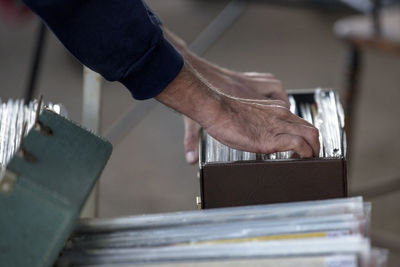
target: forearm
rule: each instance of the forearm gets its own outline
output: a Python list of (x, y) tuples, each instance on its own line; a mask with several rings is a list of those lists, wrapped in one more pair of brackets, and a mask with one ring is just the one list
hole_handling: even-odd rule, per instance
[(156, 97), (158, 101), (191, 118), (199, 123), (206, 128), (218, 119), (217, 115), (221, 109), (224, 96), (221, 95), (216, 92), (201, 79), (188, 63), (185, 64), (178, 76), (168, 86), (165, 90)]

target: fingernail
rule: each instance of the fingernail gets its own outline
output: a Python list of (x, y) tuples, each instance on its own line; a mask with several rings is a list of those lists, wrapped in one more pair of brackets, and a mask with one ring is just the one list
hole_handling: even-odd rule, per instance
[(186, 154), (186, 161), (189, 163), (193, 163), (195, 160), (195, 153), (192, 151), (188, 152)]

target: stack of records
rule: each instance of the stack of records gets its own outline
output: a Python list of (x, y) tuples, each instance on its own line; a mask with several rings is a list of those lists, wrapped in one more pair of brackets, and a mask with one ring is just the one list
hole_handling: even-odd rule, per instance
[(158, 266), (162, 267), (177, 266), (252, 266), (334, 267), (362, 267), (385, 266), (388, 253), (384, 250), (371, 249), (369, 240), (370, 204), (363, 202), (361, 197), (352, 198), (265, 205), (204, 210), (137, 216), (109, 219), (88, 219), (81, 221), (58, 259), (56, 266)]
[(0, 208), (2, 215), (0, 222), (0, 265), (9, 267), (14, 266), (47, 267), (53, 265), (64, 245), (70, 236), (79, 217), (80, 210), (100, 175), (112, 151), (112, 147), (110, 143), (86, 130), (57, 113), (65, 114), (62, 106), (49, 104), (47, 108), (43, 108), (42, 101), (34, 101), (26, 105), (20, 100), (10, 100), (0, 105), (0, 145), (1, 149)]
[[(302, 118), (315, 126), (320, 132), (320, 149), (319, 158), (343, 158), (346, 154), (346, 142), (344, 128), (344, 115), (342, 106), (340, 103), (338, 94), (333, 90), (323, 89), (318, 89), (304, 92), (298, 91), (294, 91), (289, 95), (290, 109), (292, 113)], [(292, 151), (279, 152), (270, 154), (260, 154), (233, 149), (224, 145), (206, 133), (203, 138), (205, 144), (203, 148), (204, 157), (204, 162), (208, 163), (213, 162), (232, 162), (237, 161), (260, 160), (289, 159), (295, 156)]]
[[(11, 158), (17, 151), (20, 145), (22, 137), (29, 132), (35, 123), (40, 112), (44, 106), (41, 100), (34, 100), (25, 105), (23, 99), (15, 99), (17, 100), (10, 99), (3, 103), (0, 98), (0, 175), (0, 183), (5, 171), (7, 163), (9, 162)], [(66, 116), (66, 109), (60, 104), (56, 104), (48, 103), (45, 107), (61, 115)]]

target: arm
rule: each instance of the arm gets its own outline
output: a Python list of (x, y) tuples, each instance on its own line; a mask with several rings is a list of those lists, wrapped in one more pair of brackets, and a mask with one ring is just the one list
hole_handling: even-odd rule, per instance
[(88, 0), (24, 0), (27, 6), (40, 16), (47, 25), (71, 53), (83, 64), (102, 75), (106, 79), (112, 81), (119, 81), (125, 85), (136, 99), (147, 99), (157, 95), (176, 77), (183, 65), (183, 58), (163, 36), (162, 31), (157, 22), (144, 5), (141, 0), (108, 0), (104, 1)]
[(84, 64), (103, 75), (108, 80), (122, 82), (138, 100), (154, 97), (159, 101), (197, 121), (214, 137), (223, 143), (238, 149), (255, 152), (270, 153), (278, 151), (293, 150), (303, 157), (318, 155), (319, 150), (318, 131), (306, 122), (291, 114), (282, 101), (262, 100), (256, 103), (241, 99), (235, 99), (220, 93), (198, 75), (189, 65), (183, 66), (183, 58), (164, 37), (158, 24), (154, 22), (141, 0), (122, 0), (106, 1), (84, 0), (25, 0), (26, 4), (41, 17), (67, 48), (74, 55)]

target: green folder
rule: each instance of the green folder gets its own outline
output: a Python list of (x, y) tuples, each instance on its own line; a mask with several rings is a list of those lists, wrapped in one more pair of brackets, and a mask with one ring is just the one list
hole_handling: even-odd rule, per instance
[(29, 267), (53, 265), (68, 238), (73, 230), (81, 209), (102, 171), (111, 154), (112, 148), (110, 143), (51, 111), (45, 109), (38, 118), (43, 130), (34, 127), (23, 140), (21, 147), (24, 152), (14, 155), (7, 167), (7, 175), (4, 179), (10, 182), (2, 186), (0, 196), (0, 266), (12, 267), (17, 266)]

